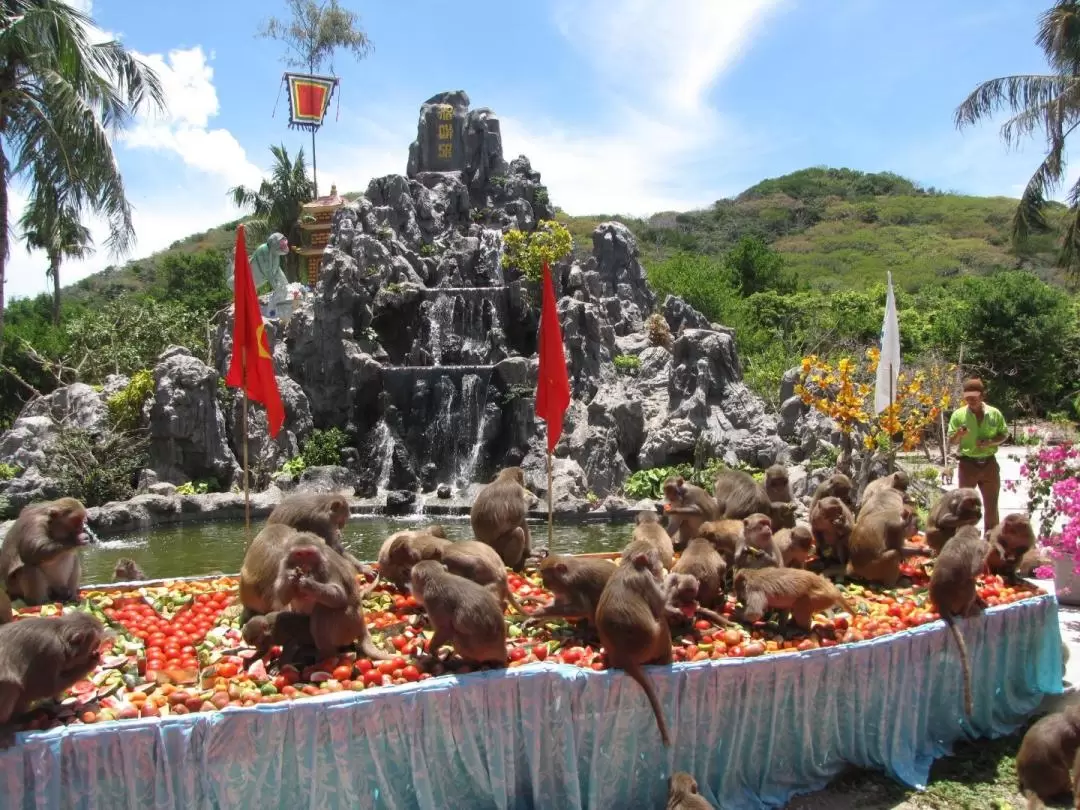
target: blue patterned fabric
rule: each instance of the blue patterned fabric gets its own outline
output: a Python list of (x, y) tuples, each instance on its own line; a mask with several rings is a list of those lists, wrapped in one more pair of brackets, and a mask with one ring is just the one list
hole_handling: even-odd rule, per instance
[(1006, 735), (1035, 710), (1045, 695), (1062, 692), (1062, 662), (1056, 600), (1048, 596), (989, 610), (984, 617), (961, 623), (972, 658), (975, 717), (964, 720), (961, 673), (956, 646), (942, 622), (868, 642), (805, 653), (649, 668), (674, 736), (672, 748), (664, 750), (643, 692), (623, 673), (596, 673), (566, 666), (546, 665), (433, 680), (420, 684), (214, 713), (69, 728), (20, 735), (19, 745), (0, 754), (0, 807), (45, 810), (221, 810), (246, 807), (333, 810), (444, 808), (558, 808), (566, 810), (663, 806), (671, 770), (690, 771), (708, 800), (732, 809), (778, 807), (793, 795), (822, 787), (848, 763), (883, 770), (912, 786), (924, 785), (932, 760), (949, 752), (957, 738)]

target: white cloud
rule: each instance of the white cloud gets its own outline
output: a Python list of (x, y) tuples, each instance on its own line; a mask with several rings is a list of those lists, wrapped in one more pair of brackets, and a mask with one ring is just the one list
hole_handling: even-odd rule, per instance
[(704, 204), (716, 197), (715, 183), (687, 169), (704, 155), (714, 159), (750, 146), (709, 102), (709, 93), (746, 48), (767, 17), (783, 0), (743, 0), (737, 3), (690, 0), (556, 0), (556, 25), (564, 37), (595, 68), (613, 102), (603, 116), (608, 122), (601, 131), (572, 130), (553, 122), (541, 123), (531, 116), (528, 123), (503, 115), (504, 146), (509, 157), (523, 151), (542, 174), (556, 203), (571, 213), (643, 214)]

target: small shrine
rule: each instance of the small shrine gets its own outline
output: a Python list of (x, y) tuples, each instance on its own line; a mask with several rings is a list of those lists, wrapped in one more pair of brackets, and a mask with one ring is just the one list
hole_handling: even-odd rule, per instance
[(333, 214), (344, 205), (345, 200), (337, 194), (336, 185), (332, 185), (329, 195), (314, 200), (305, 204), (301, 208), (300, 227), (303, 233), (303, 244), (295, 250), (302, 258), (303, 267), (306, 271), (309, 286), (314, 287), (318, 280), (323, 253), (331, 235)]

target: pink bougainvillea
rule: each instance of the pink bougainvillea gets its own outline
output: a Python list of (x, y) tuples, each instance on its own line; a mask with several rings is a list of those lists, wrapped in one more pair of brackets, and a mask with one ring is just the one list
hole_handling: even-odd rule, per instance
[[(1039, 515), (1038, 534), (1039, 543), (1055, 558), (1068, 556), (1074, 560), (1074, 569), (1080, 574), (1080, 449), (1071, 444), (1042, 447), (1030, 453), (1020, 471), (1028, 485), (1028, 510), (1033, 515)], [(1045, 565), (1034, 573), (1041, 577), (1053, 575)], [(1015, 492), (1019, 482), (1009, 482), (1005, 487)], [(1060, 521), (1062, 527), (1056, 528)]]

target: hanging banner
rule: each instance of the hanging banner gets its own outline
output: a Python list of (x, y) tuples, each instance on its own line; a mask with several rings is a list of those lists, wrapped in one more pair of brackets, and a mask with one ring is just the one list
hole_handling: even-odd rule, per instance
[(288, 86), (290, 106), (290, 128), (314, 131), (318, 129), (322, 124), (333, 93), (339, 82), (339, 78), (301, 74), (285, 73), (283, 79)]

